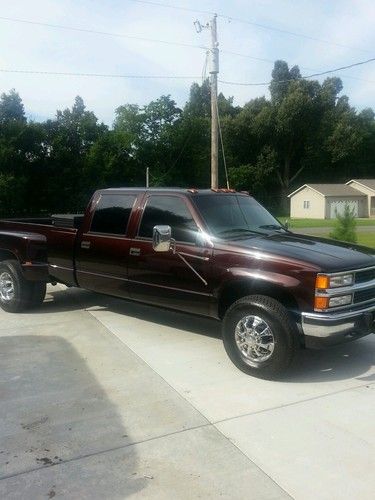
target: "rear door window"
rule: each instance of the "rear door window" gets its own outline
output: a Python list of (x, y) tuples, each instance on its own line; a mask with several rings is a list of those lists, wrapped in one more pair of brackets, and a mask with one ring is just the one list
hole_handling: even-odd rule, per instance
[(172, 236), (176, 241), (191, 243), (195, 243), (198, 229), (186, 204), (182, 198), (175, 196), (151, 195), (147, 200), (139, 230), (138, 236), (146, 238), (152, 238), (153, 232), (153, 227), (157, 225), (167, 225), (171, 226)]
[(91, 225), (90, 232), (108, 234), (125, 235), (130, 216), (136, 197), (135, 195), (119, 194), (102, 194), (96, 206)]

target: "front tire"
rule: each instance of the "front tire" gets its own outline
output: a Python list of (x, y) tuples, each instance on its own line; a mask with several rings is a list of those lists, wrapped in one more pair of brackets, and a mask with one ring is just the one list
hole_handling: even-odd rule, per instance
[(42, 303), (44, 299), (46, 291), (46, 284), (42, 282), (34, 282), (26, 280), (23, 274), (21, 266), (17, 260), (7, 260), (0, 262), (0, 305), (2, 309), (8, 312), (16, 313), (21, 312), (29, 308), (34, 307)]
[(242, 298), (235, 302), (226, 312), (223, 323), (223, 339), (226, 352), (234, 364), (242, 371), (255, 377), (267, 379), (275, 379), (286, 371), (295, 356), (299, 346), (297, 329), (288, 312), (282, 304), (272, 298), (260, 295), (255, 295)]

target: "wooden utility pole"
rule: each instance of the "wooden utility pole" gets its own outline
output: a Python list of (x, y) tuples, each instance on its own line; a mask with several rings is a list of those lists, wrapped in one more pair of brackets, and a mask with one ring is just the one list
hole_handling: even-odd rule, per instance
[(210, 76), (211, 98), (211, 189), (218, 189), (218, 148), (219, 144), (218, 127), (218, 114), (217, 103), (218, 83), (217, 83), (219, 68), (219, 53), (217, 35), (217, 16), (216, 13), (210, 22), (211, 36), (211, 53)]
[(217, 35), (217, 17), (216, 13), (209, 23), (202, 25), (198, 20), (193, 23), (198, 34), (204, 29), (210, 29), (211, 33), (210, 66), (211, 108), (211, 189), (218, 189), (218, 157), (219, 137), (217, 97), (218, 91), (219, 54)]

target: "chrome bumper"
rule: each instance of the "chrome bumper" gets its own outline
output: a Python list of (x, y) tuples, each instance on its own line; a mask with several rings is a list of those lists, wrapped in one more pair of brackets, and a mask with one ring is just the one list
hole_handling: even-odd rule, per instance
[(301, 319), (302, 329), (305, 336), (305, 342), (307, 347), (318, 347), (328, 344), (335, 344), (352, 340), (375, 332), (375, 304), (370, 305), (372, 306), (352, 311), (329, 313), (301, 313)]

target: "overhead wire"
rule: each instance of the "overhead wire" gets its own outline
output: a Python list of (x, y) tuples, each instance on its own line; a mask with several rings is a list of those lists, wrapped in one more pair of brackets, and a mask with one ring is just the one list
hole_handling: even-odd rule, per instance
[(116, 33), (110, 32), (91, 29), (81, 28), (57, 24), (36, 21), (32, 21), (23, 19), (1, 16), (0, 15), (0, 20), (3, 20), (11, 22), (42, 26), (45, 27), (86, 33), (107, 36), (124, 38), (138, 40), (148, 42), (170, 45), (193, 48), (197, 49), (206, 50), (208, 47), (205, 46), (173, 41), (168, 40), (156, 39), (135, 35), (131, 35), (122, 33)]
[(218, 122), (219, 134), (221, 145), (223, 161), (225, 173), (227, 188), (228, 189), (230, 189), (228, 173), (226, 159), (224, 146), (223, 139), (221, 123), (218, 105), (218, 101), (216, 98), (216, 108), (217, 118)]
[[(275, 59), (271, 59), (261, 58), (253, 56), (246, 54), (230, 51), (221, 49), (219, 54), (225, 54), (232, 55), (262, 62), (268, 63), (274, 65), (275, 63)], [(350, 79), (361, 81), (369, 83), (375, 83), (374, 81), (368, 80), (363, 78), (345, 74), (346, 75), (341, 75), (340, 74), (341, 78)], [(302, 70), (313, 72), (319, 72), (319, 70), (306, 67), (300, 65), (297, 63), (293, 65), (297, 66)], [(283, 60), (283, 57), (277, 58)], [(292, 64), (289, 65), (292, 66)]]
[(137, 3), (142, 4), (146, 4), (158, 7), (167, 8), (183, 11), (198, 13), (207, 14), (213, 15), (215, 13), (213, 11), (197, 9), (192, 8), (188, 7), (178, 6), (174, 5), (170, 5), (155, 1), (151, 0), (129, 0)]
[[(163, 181), (174, 168), (178, 163), (190, 140), (193, 134), (194, 128), (190, 126), (188, 133), (187, 133), (181, 149), (177, 157), (170, 167), (167, 170), (163, 175), (162, 173), (162, 179)], [(202, 85), (204, 80), (203, 80), (206, 76), (206, 72), (207, 68), (209, 51), (208, 52), (207, 50), (206, 55), (202, 68)]]
[(172, 79), (191, 80), (195, 80), (201, 78), (198, 76), (191, 76), (169, 75), (135, 75), (115, 74), (93, 73), (67, 72), (48, 71), (28, 70), (8, 69), (4, 68), (0, 68), (0, 72), (5, 73), (35, 74), (46, 75), (67, 76), (90, 77), (118, 78), (129, 79)]
[[(304, 76), (299, 77), (294, 79), (289, 79), (278, 81), (276, 83), (285, 83), (296, 80), (303, 79), (308, 79), (329, 74), (348, 69), (369, 63), (375, 61), (375, 58), (371, 58), (364, 61), (357, 62), (349, 65), (336, 68)], [(272, 82), (237, 82), (221, 80), (217, 80), (222, 84), (244, 86), (268, 86)]]
[[(192, 80), (201, 78), (198, 76), (172, 75), (142, 75), (120, 74), (91, 73), (75, 72), (63, 72), (38, 70), (14, 69), (0, 68), (0, 72), (5, 73), (36, 74), (46, 75), (69, 76), (92, 77), (118, 78), (131, 79), (187, 79)], [(311, 74), (297, 78), (278, 81), (278, 83), (286, 83), (294, 80), (303, 79), (308, 79), (333, 73), (351, 68), (370, 63), (375, 61), (375, 57), (364, 61), (361, 61), (329, 70), (324, 71)], [(250, 86), (267, 86), (272, 82), (236, 82), (223, 80), (219, 80), (220, 83), (229, 85)], [(206, 72), (205, 68), (201, 76)]]
[[(122, 33), (116, 33), (91, 29), (74, 27), (70, 26), (49, 23), (3, 16), (0, 16), (0, 20), (41, 26), (78, 32), (131, 39), (154, 43), (184, 47), (204, 50), (208, 50), (208, 47), (202, 45), (198, 45), (181, 42), (176, 42), (168, 40), (157, 39), (134, 35), (130, 35)], [(273, 65), (275, 61), (271, 59), (262, 58), (223, 49), (220, 52), (224, 54), (237, 56), (268, 63)], [(158, 2), (142, 0), (130, 0), (136, 2), (176, 9), (197, 12), (196, 9), (168, 5)], [(343, 75), (344, 78), (352, 79), (362, 81), (369, 83), (374, 83), (374, 82), (361, 78), (350, 75)], [(235, 85), (251, 85), (239, 82), (229, 82), (221, 81), (221, 83)], [(261, 86), (268, 85), (268, 82), (262, 82), (258, 83), (252, 83), (251, 86)], [(209, 11), (198, 11), (199, 12), (211, 14), (213, 13)], [(305, 77), (307, 78), (312, 77), (319, 74), (318, 73)], [(221, 17), (225, 17), (229, 19), (229, 16), (218, 15)], [(76, 76), (90, 76), (81, 74)], [(108, 76), (114, 77), (117, 75), (109, 75)], [(103, 76), (101, 75), (92, 75), (95, 76)], [(304, 69), (301, 65), (300, 69)]]
[[(236, 22), (253, 26), (265, 30), (273, 31), (278, 33), (310, 40), (316, 42), (363, 52), (372, 53), (372, 51), (370, 50), (352, 46), (329, 40), (322, 39), (313, 36), (295, 32), (289, 30), (268, 25), (232, 16), (226, 15), (221, 13), (217, 13), (217, 18), (225, 19), (230, 22)], [(215, 15), (214, 11), (194, 9), (194, 8), (185, 7), (167, 4), (161, 2), (150, 0), (129, 0), (136, 3), (150, 5), (170, 9), (213, 15)]]

